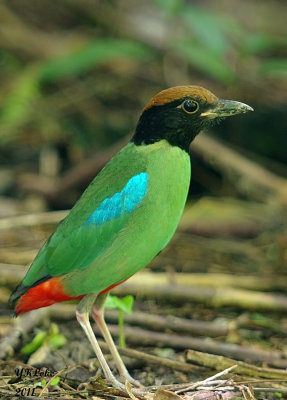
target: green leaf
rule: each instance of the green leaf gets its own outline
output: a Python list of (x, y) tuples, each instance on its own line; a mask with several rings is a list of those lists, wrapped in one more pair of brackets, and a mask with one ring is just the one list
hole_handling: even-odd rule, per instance
[(36, 387), (41, 387), (41, 388), (46, 385), (46, 383), (44, 384), (42, 383), (47, 381), (42, 380), (44, 381), (39, 382), (39, 381), (34, 383), (33, 386)]
[(259, 313), (255, 313), (255, 312), (251, 314), (251, 320), (253, 321), (260, 326), (268, 328), (272, 328), (273, 330), (278, 332), (282, 332), (282, 326), (276, 321), (270, 317), (268, 316), (263, 315)]
[(109, 295), (107, 298), (105, 305), (106, 308), (116, 309), (121, 310), (124, 312), (131, 314), (132, 312), (133, 305), (134, 301), (134, 297), (130, 295), (125, 297), (121, 299), (116, 296)]
[(206, 51), (206, 49), (199, 45), (193, 42), (188, 41), (184, 39), (178, 39), (174, 45), (174, 50), (189, 61), (189, 63), (201, 71), (221, 82), (226, 84), (230, 83), (235, 80), (235, 74), (223, 57), (213, 53)]
[(58, 377), (53, 378), (50, 383), (49, 385), (52, 386), (56, 386), (60, 381), (60, 377), (56, 376)]
[(52, 323), (48, 332), (40, 331), (33, 339), (33, 340), (21, 349), (21, 353), (25, 355), (29, 355), (33, 353), (40, 348), (43, 344), (48, 344), (51, 350), (54, 350), (62, 346), (66, 343), (66, 338), (61, 334), (59, 334), (59, 329), (57, 324), (53, 323)]
[(125, 296), (121, 301), (122, 301), (122, 311), (127, 312), (125, 313), (131, 314), (133, 311), (134, 297), (130, 295), (127, 295), (129, 296)]
[(279, 398), (281, 399), (283, 396), (283, 394), (279, 392), (275, 392), (274, 394)]
[(41, 383), (42, 388), (43, 387), (47, 385), (47, 381), (46, 380), (42, 380)]
[(11, 75), (14, 74), (18, 75), (19, 71), (19, 70), (23, 69), (23, 66), (21, 62), (17, 56), (16, 57), (17, 52), (13, 53), (8, 50), (7, 51), (4, 49), (0, 49), (0, 65), (1, 71), (6, 72)]
[(168, 15), (174, 16), (176, 14), (183, 9), (183, 0), (154, 0), (154, 2), (157, 6), (159, 8), (162, 10)]
[(49, 346), (51, 350), (54, 350), (63, 346), (67, 341), (67, 340), (64, 335), (58, 334), (57, 335), (53, 335), (48, 341)]
[(227, 36), (223, 33), (221, 25), (217, 17), (213, 14), (193, 6), (189, 6), (184, 9), (183, 19), (185, 22), (186, 27), (190, 29), (195, 36), (198, 42), (204, 47), (204, 51), (208, 50), (213, 53), (220, 54), (224, 54), (228, 50), (229, 46), (229, 41), (227, 40)]
[(101, 39), (97, 40), (93, 40), (84, 45), (80, 48), (70, 53), (45, 64), (41, 72), (41, 79), (44, 81), (50, 81), (59, 79), (63, 77), (73, 77), (86, 72), (91, 69), (97, 66), (113, 60), (117, 60), (123, 58), (139, 59), (148, 60), (151, 56), (151, 51), (146, 46), (134, 41), (110, 39)]
[(259, 33), (250, 33), (245, 36), (245, 40), (242, 41), (241, 46), (244, 52), (253, 56), (259, 53), (271, 51), (279, 50), (285, 46), (287, 46), (285, 42), (279, 40), (271, 35), (266, 33), (261, 32)]
[(266, 60), (262, 60), (259, 69), (259, 73), (261, 76), (273, 78), (286, 78), (287, 76), (287, 60), (285, 59), (270, 59)]
[(56, 323), (52, 323), (50, 326), (49, 331), (49, 336), (57, 335), (59, 332), (59, 328), (57, 324)]
[(226, 14), (221, 14), (216, 16), (217, 21), (222, 31), (226, 36), (224, 37), (229, 38), (235, 40), (238, 42), (242, 41), (245, 36), (245, 35), (249, 35), (249, 32), (247, 33), (244, 27), (239, 23), (238, 19), (235, 18), (230, 15)]
[(12, 140), (19, 134), (19, 129), (29, 118), (31, 110), (34, 110), (33, 106), (38, 98), (39, 94), (38, 80), (39, 74), (38, 76), (39, 69), (34, 67), (28, 68), (18, 75), (15, 79), (12, 87), (1, 107), (0, 118), (1, 129), (0, 132), (0, 142)]
[(47, 336), (47, 333), (43, 331), (41, 331), (35, 336), (31, 342), (24, 346), (21, 350), (21, 354), (25, 355), (29, 355), (33, 353), (39, 348), (43, 345)]
[(67, 340), (66, 340), (65, 336), (59, 333), (59, 328), (57, 324), (53, 323), (52, 323), (48, 334), (46, 340), (51, 350), (54, 350), (62, 346), (66, 343)]
[(251, 319), (254, 321), (259, 322), (257, 321), (262, 322), (270, 321), (272, 319), (268, 317), (265, 317), (267, 316), (260, 314), (262, 313), (253, 312), (251, 315)]

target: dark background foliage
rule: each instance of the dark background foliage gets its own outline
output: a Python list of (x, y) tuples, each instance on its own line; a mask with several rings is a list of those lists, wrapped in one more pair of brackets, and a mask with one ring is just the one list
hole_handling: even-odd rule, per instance
[[(210, 1), (156, 0), (152, 1), (128, 0), (117, 1), (75, 0), (50, 1), (46, 0), (10, 0), (0, 2), (0, 151), (1, 173), (0, 195), (26, 200), (32, 194), (42, 199), (37, 204), (40, 209), (47, 206), (54, 208), (71, 207), (88, 180), (72, 194), (65, 194), (60, 201), (52, 200), (39, 189), (43, 182), (50, 186), (65, 172), (132, 133), (142, 108), (152, 95), (166, 87), (182, 84), (197, 84), (207, 87), (221, 97), (239, 100), (252, 105), (256, 112), (247, 116), (228, 119), (214, 130), (217, 137), (279, 174), (286, 176), (286, 79), (287, 74), (286, 47), (286, 2), (277, 0), (269, 1), (225, 0), (218, 2)], [(203, 164), (194, 175), (193, 194), (226, 194), (222, 188), (207, 178), (209, 167)]]

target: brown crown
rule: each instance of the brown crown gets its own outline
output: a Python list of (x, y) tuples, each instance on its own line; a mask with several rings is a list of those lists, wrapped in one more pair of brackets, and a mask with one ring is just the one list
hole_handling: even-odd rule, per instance
[(179, 99), (187, 97), (196, 98), (201, 98), (204, 102), (209, 103), (214, 103), (219, 99), (215, 95), (208, 90), (202, 87), (198, 86), (187, 85), (185, 86), (178, 86), (163, 90), (154, 96), (147, 104), (144, 108), (143, 112), (149, 109), (154, 106), (160, 106)]

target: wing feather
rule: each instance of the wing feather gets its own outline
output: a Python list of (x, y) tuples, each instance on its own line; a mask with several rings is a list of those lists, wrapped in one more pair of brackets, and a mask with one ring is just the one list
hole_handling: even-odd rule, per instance
[(57, 276), (88, 267), (94, 261), (107, 249), (118, 234), (124, 227), (134, 210), (142, 205), (148, 190), (148, 178), (144, 159), (139, 160), (132, 144), (129, 144), (111, 160), (89, 186), (67, 217), (60, 223), (55, 231), (39, 252), (23, 281), (24, 286), (29, 286), (46, 275)]

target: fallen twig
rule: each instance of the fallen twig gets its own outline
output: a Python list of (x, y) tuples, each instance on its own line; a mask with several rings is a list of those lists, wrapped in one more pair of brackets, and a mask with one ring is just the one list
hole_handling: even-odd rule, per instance
[(187, 386), (184, 388), (182, 388), (175, 392), (176, 393), (178, 394), (189, 390), (195, 389), (195, 388), (200, 386), (211, 382), (224, 375), (226, 375), (232, 371), (233, 369), (237, 368), (237, 366), (236, 364), (232, 366), (210, 377), (209, 377), (202, 381), (197, 382)]
[(279, 204), (287, 206), (287, 180), (273, 173), (269, 170), (249, 159), (241, 155), (236, 151), (221, 143), (208, 134), (199, 136), (193, 143), (192, 147), (193, 151), (200, 155), (206, 162), (210, 164), (216, 169), (220, 171), (231, 180), (239, 192), (246, 194), (251, 198), (265, 202), (274, 202), (274, 199), (277, 199)]
[[(127, 342), (133, 345), (154, 346), (162, 347), (167, 346), (176, 349), (184, 350), (192, 348), (205, 353), (198, 353), (200, 354), (209, 353), (222, 355), (226, 357), (233, 357), (238, 360), (247, 360), (251, 362), (265, 362), (280, 368), (287, 368), (287, 360), (282, 357), (282, 353), (278, 351), (267, 351), (255, 349), (246, 346), (242, 346), (235, 344), (231, 344), (215, 341), (211, 339), (194, 338), (186, 336), (156, 332), (153, 332), (139, 328), (126, 326), (125, 329), (125, 335)], [(109, 325), (111, 333), (116, 337), (118, 336), (118, 326), (113, 325)], [(95, 332), (100, 333), (96, 325), (94, 327)], [(233, 364), (237, 363), (237, 361), (232, 360)], [(231, 367), (229, 363), (226, 367)]]
[(6, 355), (10, 353), (14, 353), (14, 349), (18, 346), (21, 336), (26, 333), (30, 331), (33, 327), (37, 326), (40, 322), (42, 320), (46, 317), (48, 313), (47, 309), (43, 308), (43, 309), (28, 313), (24, 315), (20, 318), (14, 319), (11, 328), (6, 336), (1, 340), (0, 347), (0, 359), (3, 359)]
[[(156, 274), (143, 271), (136, 274), (128, 280), (114, 289), (114, 293), (121, 295), (131, 294), (137, 296), (160, 299), (168, 299), (175, 302), (192, 302), (199, 303), (214, 307), (232, 306), (248, 310), (287, 312), (287, 296), (269, 292), (267, 293), (256, 291), (239, 289), (227, 287), (210, 287), (186, 286), (185, 284), (186, 274), (175, 274), (175, 280), (176, 284), (168, 284), (170, 278), (168, 274)], [(28, 267), (21, 268), (8, 264), (0, 264), (1, 269), (0, 284), (5, 285), (12, 286), (19, 282), (24, 276)], [(215, 281), (216, 273), (213, 278)]]
[(68, 213), (68, 211), (56, 211), (52, 212), (47, 212), (15, 216), (7, 218), (0, 218), (0, 230), (18, 229), (24, 227), (32, 227), (41, 225), (52, 224), (56, 224), (62, 220)]
[(287, 312), (287, 296), (240, 289), (220, 287), (218, 288), (204, 287), (175, 285), (171, 284), (167, 285), (154, 284), (150, 283), (146, 284), (143, 275), (137, 274), (132, 279), (115, 288), (114, 292), (119, 295), (131, 294), (137, 296), (160, 299), (167, 299), (171, 302), (195, 302), (215, 307), (232, 306), (244, 309), (252, 310)]
[[(254, 377), (281, 379), (286, 380), (287, 378), (287, 371), (282, 369), (282, 370), (272, 368), (268, 368), (260, 367), (241, 361), (234, 360), (220, 355), (209, 354), (192, 350), (188, 350), (186, 353), (186, 360), (191, 361), (203, 366), (217, 369), (228, 368), (236, 363), (237, 365), (236, 373)], [(285, 364), (287, 361), (285, 359)]]
[[(207, 336), (214, 337), (225, 336), (229, 333), (229, 328), (227, 324), (220, 324), (216, 323), (190, 319), (180, 318), (173, 316), (168, 316), (166, 317), (155, 314), (150, 314), (138, 311), (134, 313), (125, 315), (125, 324), (127, 324), (143, 326), (154, 331), (170, 330), (184, 334)], [(106, 310), (105, 312), (106, 322), (117, 323), (118, 319), (118, 311), (114, 310)]]
[[(136, 284), (142, 282), (148, 286), (156, 285), (157, 286), (165, 286), (171, 284), (186, 287), (201, 286), (199, 287), (221, 288), (225, 287), (234, 288), (248, 289), (248, 293), (252, 290), (267, 290), (269, 291), (273, 288), (283, 288), (287, 286), (287, 277), (283, 275), (275, 275), (270, 282), (270, 277), (247, 275), (236, 275), (236, 279), (234, 279), (235, 274), (219, 273), (178, 273), (171, 275), (167, 273), (155, 273), (147, 270), (145, 271), (141, 271), (129, 279), (126, 285), (132, 283)], [(1, 276), (0, 277), (0, 285), (3, 278), (11, 276), (11, 283), (15, 274), (16, 274), (14, 281), (17, 282), (19, 276), (21, 279), (26, 273), (28, 267), (22, 264), (15, 265), (8, 263), (0, 263)], [(37, 250), (29, 250), (29, 249), (25, 251), (25, 259), (28, 250), (31, 252), (30, 262), (37, 252)], [(45, 219), (49, 222), (46, 218), (46, 213), (43, 213), (44, 219), (39, 221), (43, 224)], [(55, 212), (55, 218), (58, 214), (60, 216), (62, 212)], [(1, 226), (1, 221), (6, 221), (0, 219), (0, 228)]]
[(70, 190), (80, 187), (86, 186), (97, 174), (112, 156), (120, 150), (128, 141), (130, 137), (126, 136), (121, 140), (110, 147), (92, 155), (91, 158), (73, 167), (68, 171), (52, 185), (42, 184), (42, 178), (39, 176), (34, 176), (33, 179), (24, 179), (19, 183), (22, 188), (35, 192), (40, 193), (46, 197), (51, 203), (61, 204), (61, 199), (65, 199)]
[[(175, 370), (187, 373), (194, 373), (198, 371), (202, 371), (202, 368), (195, 365), (190, 364), (165, 358), (149, 354), (136, 350), (127, 348), (123, 348), (119, 347), (118, 349), (121, 355), (137, 359), (146, 363), (167, 367)], [(109, 351), (107, 344), (101, 340), (98, 341), (102, 349), (106, 351)]]

